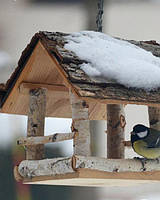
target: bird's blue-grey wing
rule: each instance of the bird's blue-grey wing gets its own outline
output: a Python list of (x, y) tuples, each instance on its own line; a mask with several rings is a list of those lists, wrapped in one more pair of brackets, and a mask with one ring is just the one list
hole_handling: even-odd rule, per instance
[(148, 148), (160, 148), (160, 132), (156, 130), (152, 129), (152, 133), (153, 133), (151, 137), (145, 138), (148, 140), (146, 141), (148, 145), (147, 144)]

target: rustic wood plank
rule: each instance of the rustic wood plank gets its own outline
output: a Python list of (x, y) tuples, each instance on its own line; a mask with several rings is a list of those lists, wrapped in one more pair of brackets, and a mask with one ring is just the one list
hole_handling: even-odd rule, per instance
[[(119, 178), (115, 179), (110, 178), (110, 174), (105, 173), (97, 171), (92, 170), (88, 170), (88, 177), (84, 176), (84, 174), (83, 170), (79, 170), (79, 172), (72, 173), (72, 174), (61, 175), (55, 176), (57, 177), (51, 176), (47, 177), (47, 176), (36, 177), (31, 179), (24, 179), (23, 183), (28, 184), (52, 185), (71, 186), (91, 187), (113, 187), (117, 186), (120, 187), (137, 186), (137, 187), (141, 184), (150, 184), (154, 183), (158, 184), (159, 182), (155, 180), (149, 180), (148, 176), (149, 177), (153, 177), (153, 178), (158, 175), (159, 177), (159, 175), (156, 171), (156, 173), (148, 173), (150, 174), (143, 176), (147, 179), (140, 180), (135, 178), (135, 179), (127, 178), (128, 173), (124, 175), (124, 173), (120, 176), (119, 174)], [(97, 178), (92, 178), (96, 175)], [(120, 179), (123, 177), (124, 177), (124, 179)], [(85, 174), (86, 176), (86, 172), (85, 170)], [(133, 178), (133, 174), (132, 172), (132, 176)], [(137, 174), (136, 177), (138, 177)], [(78, 179), (77, 177), (78, 175)]]
[[(156, 180), (158, 184), (160, 180), (160, 171), (156, 171), (138, 172), (103, 172), (98, 170), (84, 169), (79, 169), (78, 171), (80, 175), (78, 176), (81, 178), (86, 178), (98, 179), (103, 181), (104, 179), (108, 179), (108, 181), (115, 179), (123, 183), (123, 181), (128, 180), (132, 181), (131, 182), (136, 184), (138, 179), (140, 181), (143, 181), (138, 183), (142, 183), (145, 183), (145, 179), (147, 183), (152, 183), (152, 181), (156, 183)], [(114, 186), (118, 185), (116, 181)], [(129, 186), (130, 185), (128, 181), (128, 184), (125, 186)], [(100, 183), (99, 187), (101, 185)], [(119, 186), (121, 186), (120, 184)]]
[(48, 90), (46, 91), (56, 92), (54, 91), (59, 91), (64, 93), (64, 94), (69, 92), (68, 88), (67, 88), (63, 85), (52, 84), (32, 83), (26, 82), (22, 82), (19, 87), (19, 91), (22, 95), (23, 94), (29, 95), (29, 91), (32, 89), (40, 88), (44, 88)]
[(108, 104), (129, 104), (146, 105), (154, 107), (160, 107), (160, 100), (159, 96), (160, 94), (160, 90), (153, 91), (147, 92), (141, 89), (135, 89), (129, 88), (129, 89), (121, 85), (115, 84), (95, 84), (97, 85), (79, 83), (75, 83), (74, 86), (80, 94), (81, 98), (89, 102), (94, 101), (101, 103)]
[[(46, 89), (39, 88), (37, 89), (30, 90), (30, 100), (28, 116), (28, 117), (27, 136), (29, 137), (44, 136), (44, 127), (45, 121), (46, 103)], [(44, 145), (40, 145), (32, 146), (32, 145), (26, 147), (26, 159), (31, 160), (36, 160), (44, 158)]]
[(51, 135), (39, 137), (38, 136), (36, 137), (20, 138), (17, 140), (17, 144), (19, 145), (23, 145), (27, 146), (32, 145), (45, 144), (50, 143), (63, 141), (68, 140), (70, 140), (74, 138), (74, 133), (56, 133)]

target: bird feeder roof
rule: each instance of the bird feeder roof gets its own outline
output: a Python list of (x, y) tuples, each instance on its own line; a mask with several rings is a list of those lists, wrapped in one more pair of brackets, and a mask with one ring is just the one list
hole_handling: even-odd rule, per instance
[[(146, 91), (142, 89), (132, 88), (128, 88), (125, 86), (110, 80), (101, 82), (89, 76), (82, 70), (81, 65), (88, 62), (81, 59), (73, 52), (68, 50), (64, 47), (67, 42), (66, 36), (70, 36), (67, 34), (56, 32), (39, 32), (34, 35), (30, 43), (23, 52), (19, 61), (17, 67), (6, 84), (0, 84), (0, 100), (1, 112), (6, 113), (27, 115), (28, 109), (29, 90), (38, 87), (48, 88), (47, 103), (47, 111), (46, 116), (69, 118), (71, 117), (71, 111), (68, 90), (71, 89), (75, 94), (89, 103), (90, 107), (90, 119), (105, 119), (105, 104), (109, 103), (126, 104), (136, 104), (156, 106), (160, 106), (160, 89), (153, 91)], [(139, 42), (135, 41), (128, 41), (150, 52), (155, 56), (160, 57), (160, 45), (153, 41), (143, 41)]]

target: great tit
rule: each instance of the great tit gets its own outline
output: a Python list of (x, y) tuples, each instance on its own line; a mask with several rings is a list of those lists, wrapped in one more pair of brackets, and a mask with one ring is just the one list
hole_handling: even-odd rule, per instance
[(155, 129), (149, 128), (141, 124), (140, 124), (133, 126), (133, 130), (131, 133), (131, 140), (132, 146), (135, 152), (140, 155), (144, 157), (144, 158), (151, 159), (156, 159), (160, 157), (160, 131)]

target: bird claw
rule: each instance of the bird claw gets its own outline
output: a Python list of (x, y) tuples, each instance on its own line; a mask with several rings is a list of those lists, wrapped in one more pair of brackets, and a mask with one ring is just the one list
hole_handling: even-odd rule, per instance
[(155, 160), (157, 161), (157, 164), (160, 164), (160, 158), (156, 158)]
[(146, 158), (134, 157), (134, 159), (139, 160), (141, 162), (142, 166), (141, 170), (142, 168), (142, 171), (146, 171), (145, 165), (147, 160), (149, 159)]

